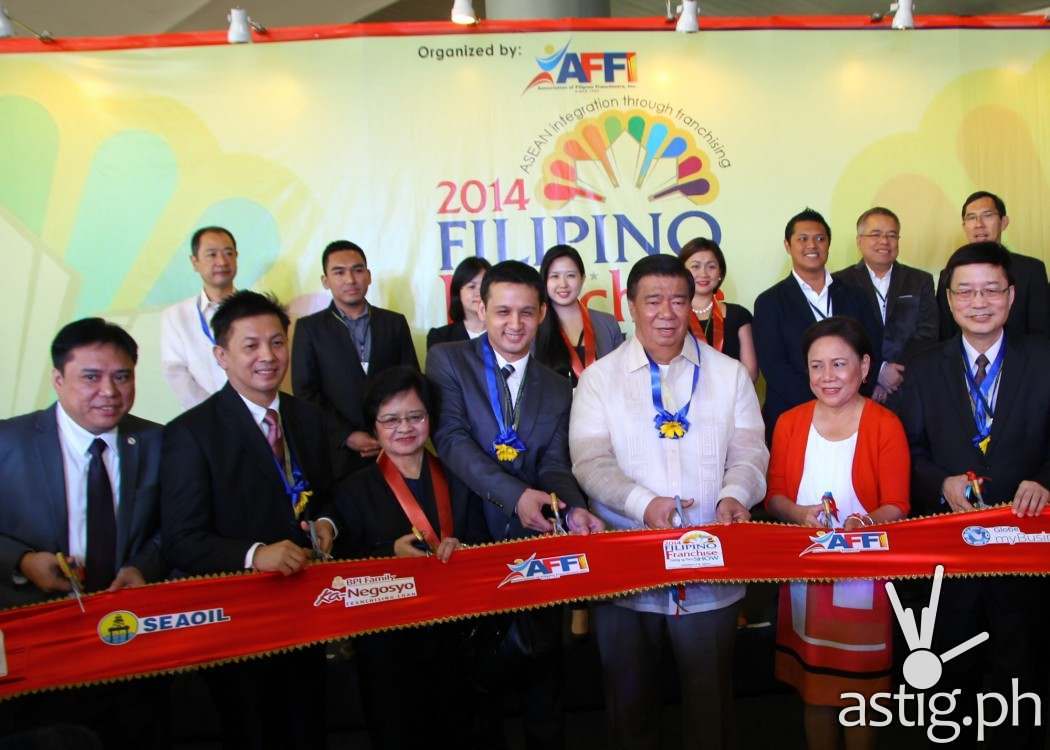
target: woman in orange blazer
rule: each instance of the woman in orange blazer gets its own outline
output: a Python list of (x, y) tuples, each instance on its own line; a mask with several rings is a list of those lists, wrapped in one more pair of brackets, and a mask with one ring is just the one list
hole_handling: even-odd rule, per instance
[[(900, 519), (909, 511), (910, 456), (903, 425), (891, 411), (860, 395), (859, 390), (870, 368), (871, 345), (862, 327), (853, 318), (831, 317), (809, 327), (802, 342), (815, 399), (781, 414), (774, 431), (765, 507), (778, 519), (799, 525), (851, 531)], [(808, 746), (814, 749), (839, 747), (838, 706), (847, 705), (839, 696), (846, 691), (866, 695), (889, 689), (892, 660), (892, 615), (883, 584), (876, 581), (847, 581), (830, 584), (790, 583), (780, 589), (775, 676), (797, 689), (805, 705), (804, 720)], [(847, 747), (874, 747), (874, 732), (870, 726), (844, 729)], [(833, 511), (825, 514), (824, 497), (831, 495)]]

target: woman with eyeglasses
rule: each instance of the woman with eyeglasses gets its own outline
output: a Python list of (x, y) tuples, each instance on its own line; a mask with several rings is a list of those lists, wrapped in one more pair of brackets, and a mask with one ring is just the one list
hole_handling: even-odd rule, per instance
[(724, 255), (717, 243), (707, 238), (696, 238), (686, 243), (679, 252), (680, 259), (694, 279), (694, 294), (691, 305), (690, 328), (692, 334), (725, 354), (741, 362), (746, 367), (753, 382), (757, 381), (759, 373), (758, 361), (752, 337), (752, 315), (745, 307), (736, 304), (725, 302), (720, 290), (726, 276), (727, 268)]
[[(335, 553), (342, 557), (435, 557), (435, 564), (449, 563), (462, 535), (473, 539), (472, 529), (484, 526), (479, 513), (469, 522), (466, 508), (452, 506), (448, 477), (438, 460), (424, 448), (430, 434), (430, 398), (427, 382), (417, 370), (404, 366), (389, 369), (368, 388), (363, 405), (364, 414), (381, 448), (377, 461), (342, 480), (335, 493), (335, 520), (340, 531), (335, 543)], [(362, 701), (372, 743), (375, 748), (423, 747), (435, 736), (452, 736), (445, 732), (458, 731), (464, 702), (455, 682), (458, 626), (454, 623), (370, 634), (355, 638), (355, 651), (359, 671)], [(433, 680), (452, 681), (435, 691)], [(414, 718), (406, 721), (405, 710), (409, 710)]]
[(546, 315), (537, 332), (535, 351), (537, 360), (569, 379), (574, 388), (581, 372), (596, 360), (616, 349), (625, 339), (616, 319), (610, 314), (588, 308), (579, 299), (585, 277), (584, 263), (578, 252), (569, 245), (557, 245), (548, 249), (541, 264), (540, 273), (546, 287), (548, 308)]
[(485, 323), (480, 319), (479, 308), (481, 300), (480, 291), (482, 281), (486, 272), (492, 267), (486, 259), (474, 256), (470, 256), (461, 261), (454, 270), (450, 285), (450, 300), (448, 313), (451, 323), (447, 325), (430, 329), (427, 335), (426, 344), (428, 350), (436, 344), (471, 340), (485, 332)]

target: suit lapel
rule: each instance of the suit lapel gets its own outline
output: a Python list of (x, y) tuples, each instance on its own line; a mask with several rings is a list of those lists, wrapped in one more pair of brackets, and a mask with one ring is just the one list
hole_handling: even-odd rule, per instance
[(950, 408), (958, 415), (958, 425), (964, 438), (976, 455), (981, 456), (980, 452), (972, 443), (972, 437), (976, 434), (976, 430), (971, 403), (966, 389), (963, 357), (960, 337), (958, 334), (947, 342), (943, 354), (941, 367), (945, 390)]
[(122, 424), (118, 432), (118, 450), (120, 458), (120, 479), (121, 485), (117, 524), (117, 558), (118, 564), (127, 559), (129, 540), (134, 537), (132, 526), (134, 518), (136, 491), (138, 486), (139, 444), (133, 429), (127, 428), (127, 432)]
[[(348, 365), (347, 376), (361, 382), (365, 377), (360, 357), (347, 327), (337, 316), (333, 302), (330, 306), (325, 317), (325, 322), (330, 338), (343, 356)], [(373, 350), (377, 339), (374, 328), (374, 316), (370, 315), (370, 327), (372, 327), (372, 334)]]
[(993, 415), (993, 420), (988, 455), (995, 451), (999, 437), (1011, 418), (1012, 414), (1025, 380), (1025, 371), (1027, 364), (1025, 353), (1019, 346), (1013, 344), (1012, 339), (1008, 338), (1002, 343), (1006, 348), (1006, 353), (1003, 362)]
[(221, 408), (229, 420), (235, 434), (239, 436), (239, 441), (244, 448), (252, 454), (252, 464), (261, 467), (269, 467), (261, 472), (270, 472), (271, 481), (281, 483), (278, 469), (268, 443), (260, 428), (254, 421), (250, 412), (235, 389), (228, 383), (222, 390), (223, 398), (220, 402)]
[(807, 327), (816, 320), (815, 316), (808, 300), (807, 299), (794, 275), (790, 274), (783, 283), (787, 304), (789, 308), (794, 308), (794, 315), (790, 316), (800, 321), (805, 321), (805, 327)]
[[(875, 312), (876, 319), (881, 323), (882, 319), (881, 305), (873, 282), (865, 262), (862, 259), (854, 268), (861, 287), (864, 291), (864, 297)], [(896, 279), (896, 271), (891, 275), (891, 288)], [(889, 315), (889, 296), (887, 299), (887, 320)]]
[(34, 440), (40, 469), (43, 476), (44, 500), (51, 521), (50, 528), (55, 529), (57, 548), (68, 553), (68, 524), (66, 494), (62, 448), (58, 434), (56, 405), (41, 412), (37, 416)]
[(895, 262), (892, 268), (889, 288), (887, 292), (887, 307), (886, 320), (888, 321), (894, 310), (896, 300), (902, 291), (904, 269), (899, 264)]
[(538, 401), (541, 396), (539, 366), (533, 355), (529, 359), (524, 377), (524, 386), (521, 396), (522, 401), (520, 405), (521, 413), (518, 432), (527, 449), (535, 446), (530, 446), (529, 438), (535, 425), (539, 407)]

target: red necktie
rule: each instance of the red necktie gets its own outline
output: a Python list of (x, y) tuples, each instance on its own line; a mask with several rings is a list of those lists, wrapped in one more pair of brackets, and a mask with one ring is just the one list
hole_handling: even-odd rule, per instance
[(267, 427), (267, 431), (266, 438), (276, 459), (282, 467), (284, 466), (285, 456), (284, 442), (278, 414), (275, 410), (268, 408), (263, 420)]

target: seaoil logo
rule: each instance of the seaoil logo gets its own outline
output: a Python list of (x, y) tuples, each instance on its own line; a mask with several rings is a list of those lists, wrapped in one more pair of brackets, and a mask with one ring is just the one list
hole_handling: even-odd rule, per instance
[(635, 83), (637, 79), (637, 53), (633, 51), (568, 52), (570, 41), (557, 52), (551, 44), (545, 48), (546, 56), (535, 58), (540, 70), (528, 84), (524, 92), (536, 87), (547, 88), (556, 88), (571, 86), (585, 88)]
[(150, 615), (140, 618), (132, 612), (124, 610), (111, 612), (100, 619), (97, 628), (98, 635), (103, 642), (109, 645), (123, 645), (133, 640), (136, 636), (173, 630), (203, 626), (231, 621), (230, 617), (226, 616), (222, 608), (205, 609), (177, 613)]

